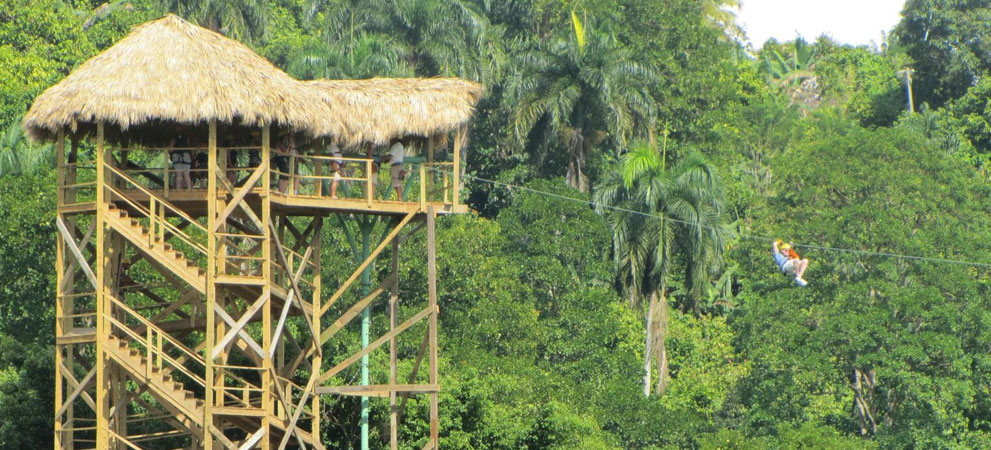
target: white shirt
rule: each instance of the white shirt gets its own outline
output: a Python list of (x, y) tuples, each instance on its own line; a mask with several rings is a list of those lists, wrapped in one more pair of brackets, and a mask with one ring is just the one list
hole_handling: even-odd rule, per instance
[(331, 154), (335, 159), (333, 161), (340, 165), (344, 165), (344, 160), (340, 159), (342, 156), (341, 151), (338, 145), (335, 142), (331, 144), (330, 150)]
[(404, 162), (405, 150), (401, 142), (397, 142), (390, 147), (389, 153), (391, 157), (390, 164), (392, 165), (401, 164)]

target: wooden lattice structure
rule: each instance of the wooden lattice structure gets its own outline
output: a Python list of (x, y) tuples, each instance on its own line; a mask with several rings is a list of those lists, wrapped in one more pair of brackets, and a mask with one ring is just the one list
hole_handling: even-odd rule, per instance
[[(156, 109), (135, 120), (134, 112), (112, 103), (102, 113), (69, 106), (67, 112), (51, 106), (61, 87), (87, 71), (89, 62), (40, 97), (24, 121), (30, 134), (56, 142), (58, 170), (55, 449), (100, 448), (321, 448), (321, 398), (329, 395), (388, 398), (390, 445), (397, 449), (397, 431), (409, 395), (429, 397), (427, 449), (438, 447), (437, 303), (435, 241), (435, 217), (468, 211), (459, 201), (461, 155), (467, 128), (466, 120), (451, 120), (426, 130), (376, 129), (354, 117), (348, 127), (320, 128), (326, 117), (307, 119), (237, 110), (232, 119), (200, 111), (192, 118)], [(330, 275), (321, 272), (321, 235), (333, 217), (375, 216), (389, 225), (374, 249), (352, 272)], [(323, 151), (329, 139), (370, 148), (385, 139), (415, 135), (423, 156), (407, 160), (403, 197), (390, 197), (388, 170), (375, 171), (376, 162), (370, 158), (332, 156)], [(402, 242), (422, 229), (426, 234), (427, 286), (402, 286), (427, 291), (426, 304), (408, 305), (401, 303), (398, 258)], [(383, 304), (390, 323), (386, 332), (364, 347), (338, 341), (363, 310), (377, 303)], [(389, 347), (388, 379), (378, 384), (347, 384), (341, 375), (367, 354)], [(192, 170), (194, 188), (175, 190), (170, 155), (187, 150), (201, 164)], [(391, 269), (366, 296), (355, 293), (355, 282), (380, 254), (391, 256)], [(298, 83), (274, 94), (287, 101), (324, 108), (334, 95), (304, 96), (310, 86)], [(187, 123), (187, 133), (205, 137), (188, 148), (160, 144), (176, 132), (175, 123)], [(278, 133), (309, 142), (310, 153), (277, 154)], [(151, 24), (180, 30), (195, 39), (207, 32), (171, 16)], [(400, 355), (397, 341), (410, 333), (419, 346), (415, 354)], [(397, 369), (402, 358), (413, 360), (412, 373), (400, 381)], [(399, 90), (395, 107), (402, 114), (403, 93)], [(291, 180), (285, 192), (277, 188), (281, 178)], [(337, 197), (329, 196), (329, 185), (336, 184)], [(342, 161), (350, 169), (333, 172)], [(350, 96), (362, 86), (348, 85)], [(275, 163), (288, 160), (288, 171)]]

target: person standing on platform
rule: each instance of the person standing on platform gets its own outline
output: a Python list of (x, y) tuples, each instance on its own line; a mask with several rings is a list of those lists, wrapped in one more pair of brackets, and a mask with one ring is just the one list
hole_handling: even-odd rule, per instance
[(405, 156), (405, 148), (401, 139), (395, 139), (389, 150), (388, 156), (390, 165), (391, 185), (392, 189), (397, 193), (397, 200), (402, 201), (402, 193), (406, 172), (403, 167)]
[(336, 142), (331, 144), (330, 152), (333, 158), (331, 161), (331, 170), (333, 171), (332, 182), (330, 189), (331, 199), (338, 199), (337, 192), (339, 184), (343, 177), (344, 163), (340, 149)]
[(186, 134), (186, 130), (184, 125), (177, 125), (175, 129), (175, 135), (169, 145), (171, 150), (170, 157), (175, 174), (175, 180), (174, 189), (179, 190), (187, 189), (192, 189), (192, 183), (190, 175), (190, 170), (192, 163), (192, 155), (189, 140)]

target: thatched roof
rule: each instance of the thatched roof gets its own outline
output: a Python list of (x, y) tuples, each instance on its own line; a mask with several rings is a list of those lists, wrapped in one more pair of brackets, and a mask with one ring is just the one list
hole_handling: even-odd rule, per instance
[(480, 84), (454, 78), (375, 78), (366, 80), (319, 80), (302, 82), (324, 103), (319, 111), (322, 121), (318, 127), (320, 135), (331, 136), (345, 145), (364, 143), (384, 144), (393, 138), (411, 135), (427, 136), (452, 130), (469, 122), (482, 91)]
[(481, 93), (481, 85), (453, 78), (297, 81), (242, 44), (171, 15), (139, 26), (119, 42), (81, 65), (63, 80), (37, 97), (22, 122), (31, 138), (51, 139), (59, 129), (90, 131), (100, 120), (126, 133), (127, 128), (164, 122), (202, 123), (214, 119), (221, 123), (255, 126), (266, 124), (280, 126), (317, 137), (330, 137), (345, 145), (364, 143), (386, 144), (391, 138), (413, 135), (427, 136), (452, 130), (468, 122)]
[(304, 92), (301, 84), (241, 43), (190, 23), (172, 14), (140, 26), (116, 44), (82, 64), (63, 80), (37, 97), (23, 122), (30, 136), (36, 138), (49, 138), (60, 128), (92, 127), (97, 120), (124, 128), (157, 120), (197, 123), (215, 119), (223, 123), (232, 123), (237, 120), (246, 125), (277, 124), (308, 131), (312, 121), (312, 110), (306, 106), (313, 99)]

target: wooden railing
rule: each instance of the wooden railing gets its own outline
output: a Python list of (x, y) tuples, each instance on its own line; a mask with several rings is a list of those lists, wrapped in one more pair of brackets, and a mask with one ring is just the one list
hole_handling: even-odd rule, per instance
[(86, 203), (95, 201), (96, 195), (96, 170), (94, 161), (84, 161), (82, 162), (63, 163), (59, 165), (59, 174), (58, 187), (62, 206), (72, 205), (82, 203)]
[[(149, 202), (147, 207), (132, 199), (120, 189), (116, 188), (118, 184), (113, 182), (107, 183), (107, 188), (111, 195), (111, 200), (121, 200), (148, 221), (149, 237), (149, 247), (156, 242), (165, 242), (167, 234), (177, 238), (205, 257), (208, 249), (200, 242), (206, 241), (207, 230), (204, 226), (180, 209), (143, 186), (125, 173), (109, 164), (105, 164), (105, 168), (112, 181), (116, 181), (115, 178), (122, 182), (122, 189), (130, 187), (148, 196)], [(178, 218), (181, 222), (185, 222), (185, 228), (191, 228), (202, 236), (198, 239), (167, 220), (167, 215)]]
[[(288, 171), (279, 170), (277, 163), (270, 171), (273, 189), (285, 196), (308, 198), (322, 198), (364, 200), (367, 206), (379, 201), (401, 201), (424, 204), (429, 203), (455, 204), (453, 178), (449, 175), (454, 167), (452, 162), (417, 163), (404, 163), (403, 168), (406, 174), (403, 185), (403, 199), (396, 199), (391, 184), (391, 165), (385, 164), (378, 167), (373, 160), (365, 158), (339, 157), (316, 155), (279, 155), (275, 157), (288, 158)], [(280, 180), (285, 180), (285, 192), (278, 191)]]
[[(198, 373), (205, 373), (205, 361), (203, 357), (159, 328), (135, 310), (106, 291), (106, 295), (114, 311), (122, 313), (122, 317), (118, 319), (112, 314), (107, 318), (112, 330), (119, 330), (118, 337), (137, 344), (137, 348), (129, 346), (136, 350), (143, 351), (146, 360), (145, 375), (149, 379), (154, 371), (161, 371), (165, 373), (179, 372), (199, 386), (205, 388), (205, 378)], [(224, 365), (218, 364), (214, 366), (223, 376), (226, 382), (223, 386), (214, 386), (215, 390), (239, 407), (258, 407), (263, 390), (256, 384), (250, 382), (235, 372), (240, 371), (263, 372), (262, 368), (246, 366)], [(133, 321), (137, 325), (130, 325), (127, 321)], [(185, 364), (192, 363), (190, 368)]]
[[(107, 290), (104, 295), (109, 301), (113, 311), (123, 313), (119, 320), (113, 313), (106, 317), (112, 331), (117, 329), (119, 338), (126, 338), (140, 346), (135, 350), (144, 351), (146, 360), (145, 369), (145, 377), (150, 378), (155, 369), (181, 373), (193, 382), (205, 388), (204, 376), (198, 373), (205, 373), (205, 362), (201, 356), (156, 326), (149, 320), (115, 297)], [(196, 371), (186, 367), (185, 362), (191, 362)], [(128, 325), (129, 320), (136, 322), (138, 326)], [(179, 354), (174, 358), (172, 354)]]

